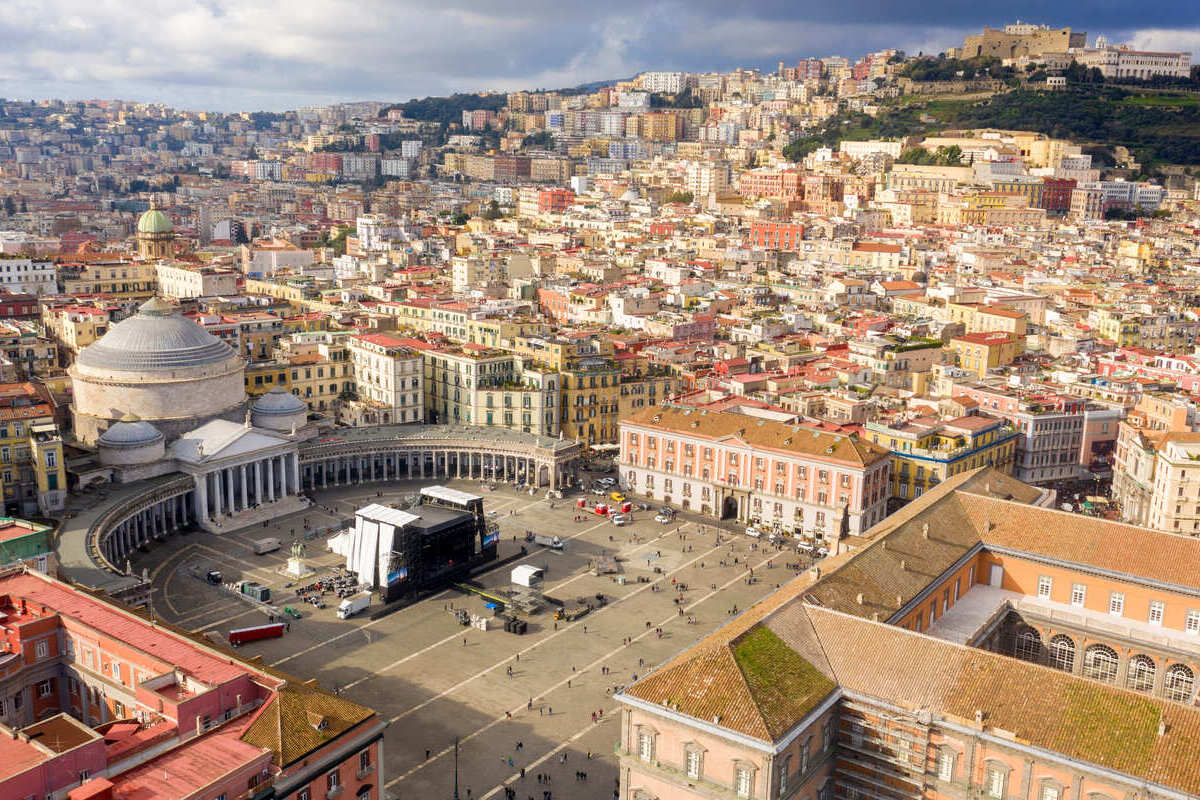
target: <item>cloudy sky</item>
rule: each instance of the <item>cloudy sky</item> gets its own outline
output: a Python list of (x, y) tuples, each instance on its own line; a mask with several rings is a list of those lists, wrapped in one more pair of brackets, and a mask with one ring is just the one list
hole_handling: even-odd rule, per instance
[(778, 61), (825, 55), (855, 56), (886, 46), (933, 53), (960, 42), (964, 34), (1019, 19), (1082, 30), (1146, 48), (1190, 50), (1200, 62), (1200, 1), (1159, 0), (1138, 4), (1134, 15), (1128, 2), (1072, 0), (1053, 5), (1055, 17), (1048, 18), (1041, 0), (1013, 0), (1006, 18), (988, 12), (995, 5), (957, 0), (789, 0), (385, 0), (0, 0), (0, 97), (116, 98), (165, 102), (182, 108), (232, 110), (283, 109), (342, 100), (365, 99), (395, 100), (474, 89), (552, 88), (628, 76), (647, 69), (718, 70), (740, 66), (774, 68)]

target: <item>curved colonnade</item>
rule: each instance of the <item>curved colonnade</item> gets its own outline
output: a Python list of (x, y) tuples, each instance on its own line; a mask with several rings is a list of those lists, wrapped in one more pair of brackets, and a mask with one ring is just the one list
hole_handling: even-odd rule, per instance
[[(577, 443), (506, 430), (457, 426), (380, 426), (368, 428), (340, 429), (298, 444), (297, 452), (301, 489), (308, 490), (392, 480), (437, 479), (472, 479), (522, 482), (547, 489), (560, 489), (572, 483), (583, 448)], [(149, 595), (148, 583), (128, 574), (126, 563), (131, 551), (181, 530), (190, 529), (198, 522), (197, 512), (206, 502), (193, 475), (173, 473), (156, 479), (112, 488), (94, 507), (62, 523), (59, 536), (60, 569), (74, 582), (102, 590), (137, 606)]]

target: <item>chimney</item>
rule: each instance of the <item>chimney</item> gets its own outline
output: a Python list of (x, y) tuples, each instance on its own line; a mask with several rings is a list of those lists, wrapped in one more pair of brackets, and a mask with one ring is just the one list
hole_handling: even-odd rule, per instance
[(196, 723), (196, 735), (198, 736), (203, 733), (203, 720), (202, 716), (197, 715), (195, 719)]
[(977, 725), (981, 727), (983, 726), (984, 714), (983, 710), (977, 709), (975, 712), (975, 721)]
[(715, 724), (720, 724), (721, 720), (721, 715), (719, 714), (715, 714), (712, 718), (712, 722)]
[(985, 532), (990, 532), (994, 529), (995, 525), (991, 520), (987, 520), (985, 524)]
[(821, 569), (818, 565), (816, 568), (815, 566), (813, 570), (814, 572), (815, 578), (819, 580), (821, 577)]
[(929, 523), (925, 522), (922, 527), (922, 537), (926, 540), (930, 539), (930, 534)]
[(1167, 732), (1167, 725), (1165, 721), (1160, 717), (1157, 728), (1157, 735), (1161, 737)]
[(903, 597), (901, 594), (896, 594), (896, 604), (897, 608), (901, 608), (904, 604)]
[(860, 591), (856, 596), (856, 600), (857, 604), (861, 606), (864, 605), (864, 594)]
[(906, 571), (907, 569), (907, 560), (903, 559), (902, 559), (900, 563), (900, 570), (902, 571)]

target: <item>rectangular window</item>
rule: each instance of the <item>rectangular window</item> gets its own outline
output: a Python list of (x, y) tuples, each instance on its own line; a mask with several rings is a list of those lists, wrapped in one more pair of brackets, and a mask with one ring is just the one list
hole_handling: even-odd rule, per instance
[(996, 798), (1003, 798), (1005, 785), (1005, 773), (1001, 770), (995, 767), (988, 767), (986, 777), (985, 789), (989, 797)]
[(1161, 625), (1163, 620), (1165, 607), (1163, 601), (1152, 601), (1150, 604), (1148, 620), (1151, 624), (1157, 625)]
[(654, 756), (654, 737), (651, 733), (641, 732), (638, 737), (638, 754), (640, 759), (644, 761), (652, 761)]
[(51, 680), (43, 680), (37, 684), (38, 697), (47, 697), (51, 695), (53, 690)]
[(1185, 632), (1195, 634), (1200, 633), (1200, 610), (1188, 610), (1185, 620)]
[(369, 750), (362, 750), (359, 755), (359, 772), (365, 772), (371, 768), (371, 756)]
[(1039, 800), (1060, 800), (1061, 793), (1058, 787), (1051, 785), (1043, 785), (1039, 794)]
[(748, 798), (751, 796), (752, 784), (752, 779), (751, 770), (740, 767), (735, 770), (735, 789), (736, 795), (740, 798)]
[(946, 748), (940, 751), (938, 759), (938, 776), (940, 780), (948, 782), (953, 780), (954, 772), (954, 753)]
[(332, 792), (337, 790), (341, 787), (340, 774), (337, 770), (335, 770), (327, 774), (327, 791)]
[(40, 641), (35, 644), (35, 657), (40, 658), (44, 658), (48, 656), (48, 643), (45, 641)]
[(686, 761), (686, 774), (688, 778), (695, 779), (699, 779), (701, 772), (701, 752), (694, 750), (688, 750), (685, 757)]
[(1124, 602), (1125, 598), (1123, 592), (1110, 592), (1109, 614), (1119, 616), (1123, 615)]
[(1037, 597), (1044, 599), (1049, 599), (1051, 595), (1053, 581), (1051, 577), (1043, 575), (1038, 577)]
[(1082, 607), (1085, 605), (1086, 597), (1086, 587), (1084, 584), (1074, 583), (1072, 584), (1071, 599), (1071, 605), (1078, 607)]

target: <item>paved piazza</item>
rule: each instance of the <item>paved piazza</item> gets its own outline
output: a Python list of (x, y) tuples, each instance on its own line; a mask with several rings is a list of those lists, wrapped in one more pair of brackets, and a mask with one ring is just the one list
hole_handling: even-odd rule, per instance
[[(567, 601), (604, 592), (610, 603), (574, 622), (554, 621), (551, 608), (528, 617), (528, 634), (514, 635), (497, 626), (485, 632), (457, 624), (449, 605), (484, 615), (483, 598), (449, 589), (374, 620), (369, 615), (381, 609), (376, 598), (370, 612), (343, 622), (333, 614), (338, 601), (331, 594), (326, 610), (296, 602), (281, 573), (293, 533), (334, 524), (368, 502), (395, 502), (428, 482), (366, 485), (316, 493), (310, 510), (228, 535), (189, 532), (134, 556), (133, 567), (153, 574), (155, 614), (190, 630), (222, 632), (264, 622), (263, 612), (203, 580), (208, 569), (220, 569), (226, 581), (249, 579), (271, 586), (276, 605), (292, 604), (304, 612), (283, 638), (248, 644), (240, 652), (246, 657), (261, 655), (267, 665), (310, 678), (378, 710), (391, 723), (384, 743), (388, 796), (394, 800), (453, 796), (453, 739), (460, 738), (460, 797), (504, 798), (503, 786), (513, 785), (520, 800), (551, 790), (556, 798), (611, 798), (617, 782), (614, 686), (626, 684), (723, 623), (796, 574), (783, 567), (797, 556), (757, 543), (728, 527), (718, 547), (713, 525), (683, 518), (671, 526), (655, 523), (652, 511), (634, 513), (634, 523), (620, 528), (593, 514), (576, 523), (575, 495), (554, 505), (504, 487), (488, 493), (478, 482), (450, 481), (446, 485), (485, 495), (485, 511), (495, 512), (502, 530), (500, 557), (517, 553), (527, 530), (567, 538), (565, 553), (533, 547), (526, 557), (475, 576), (486, 587), (505, 588), (516, 562), (546, 566), (546, 594)], [(308, 557), (320, 576), (338, 562), (319, 537), (309, 541)], [(588, 561), (605, 555), (620, 557), (624, 586), (613, 575), (593, 576)], [(266, 536), (278, 536), (285, 546), (272, 554), (254, 555), (250, 542)], [(538, 784), (538, 773), (549, 773), (552, 784)], [(586, 782), (575, 779), (576, 771), (587, 772)]]

